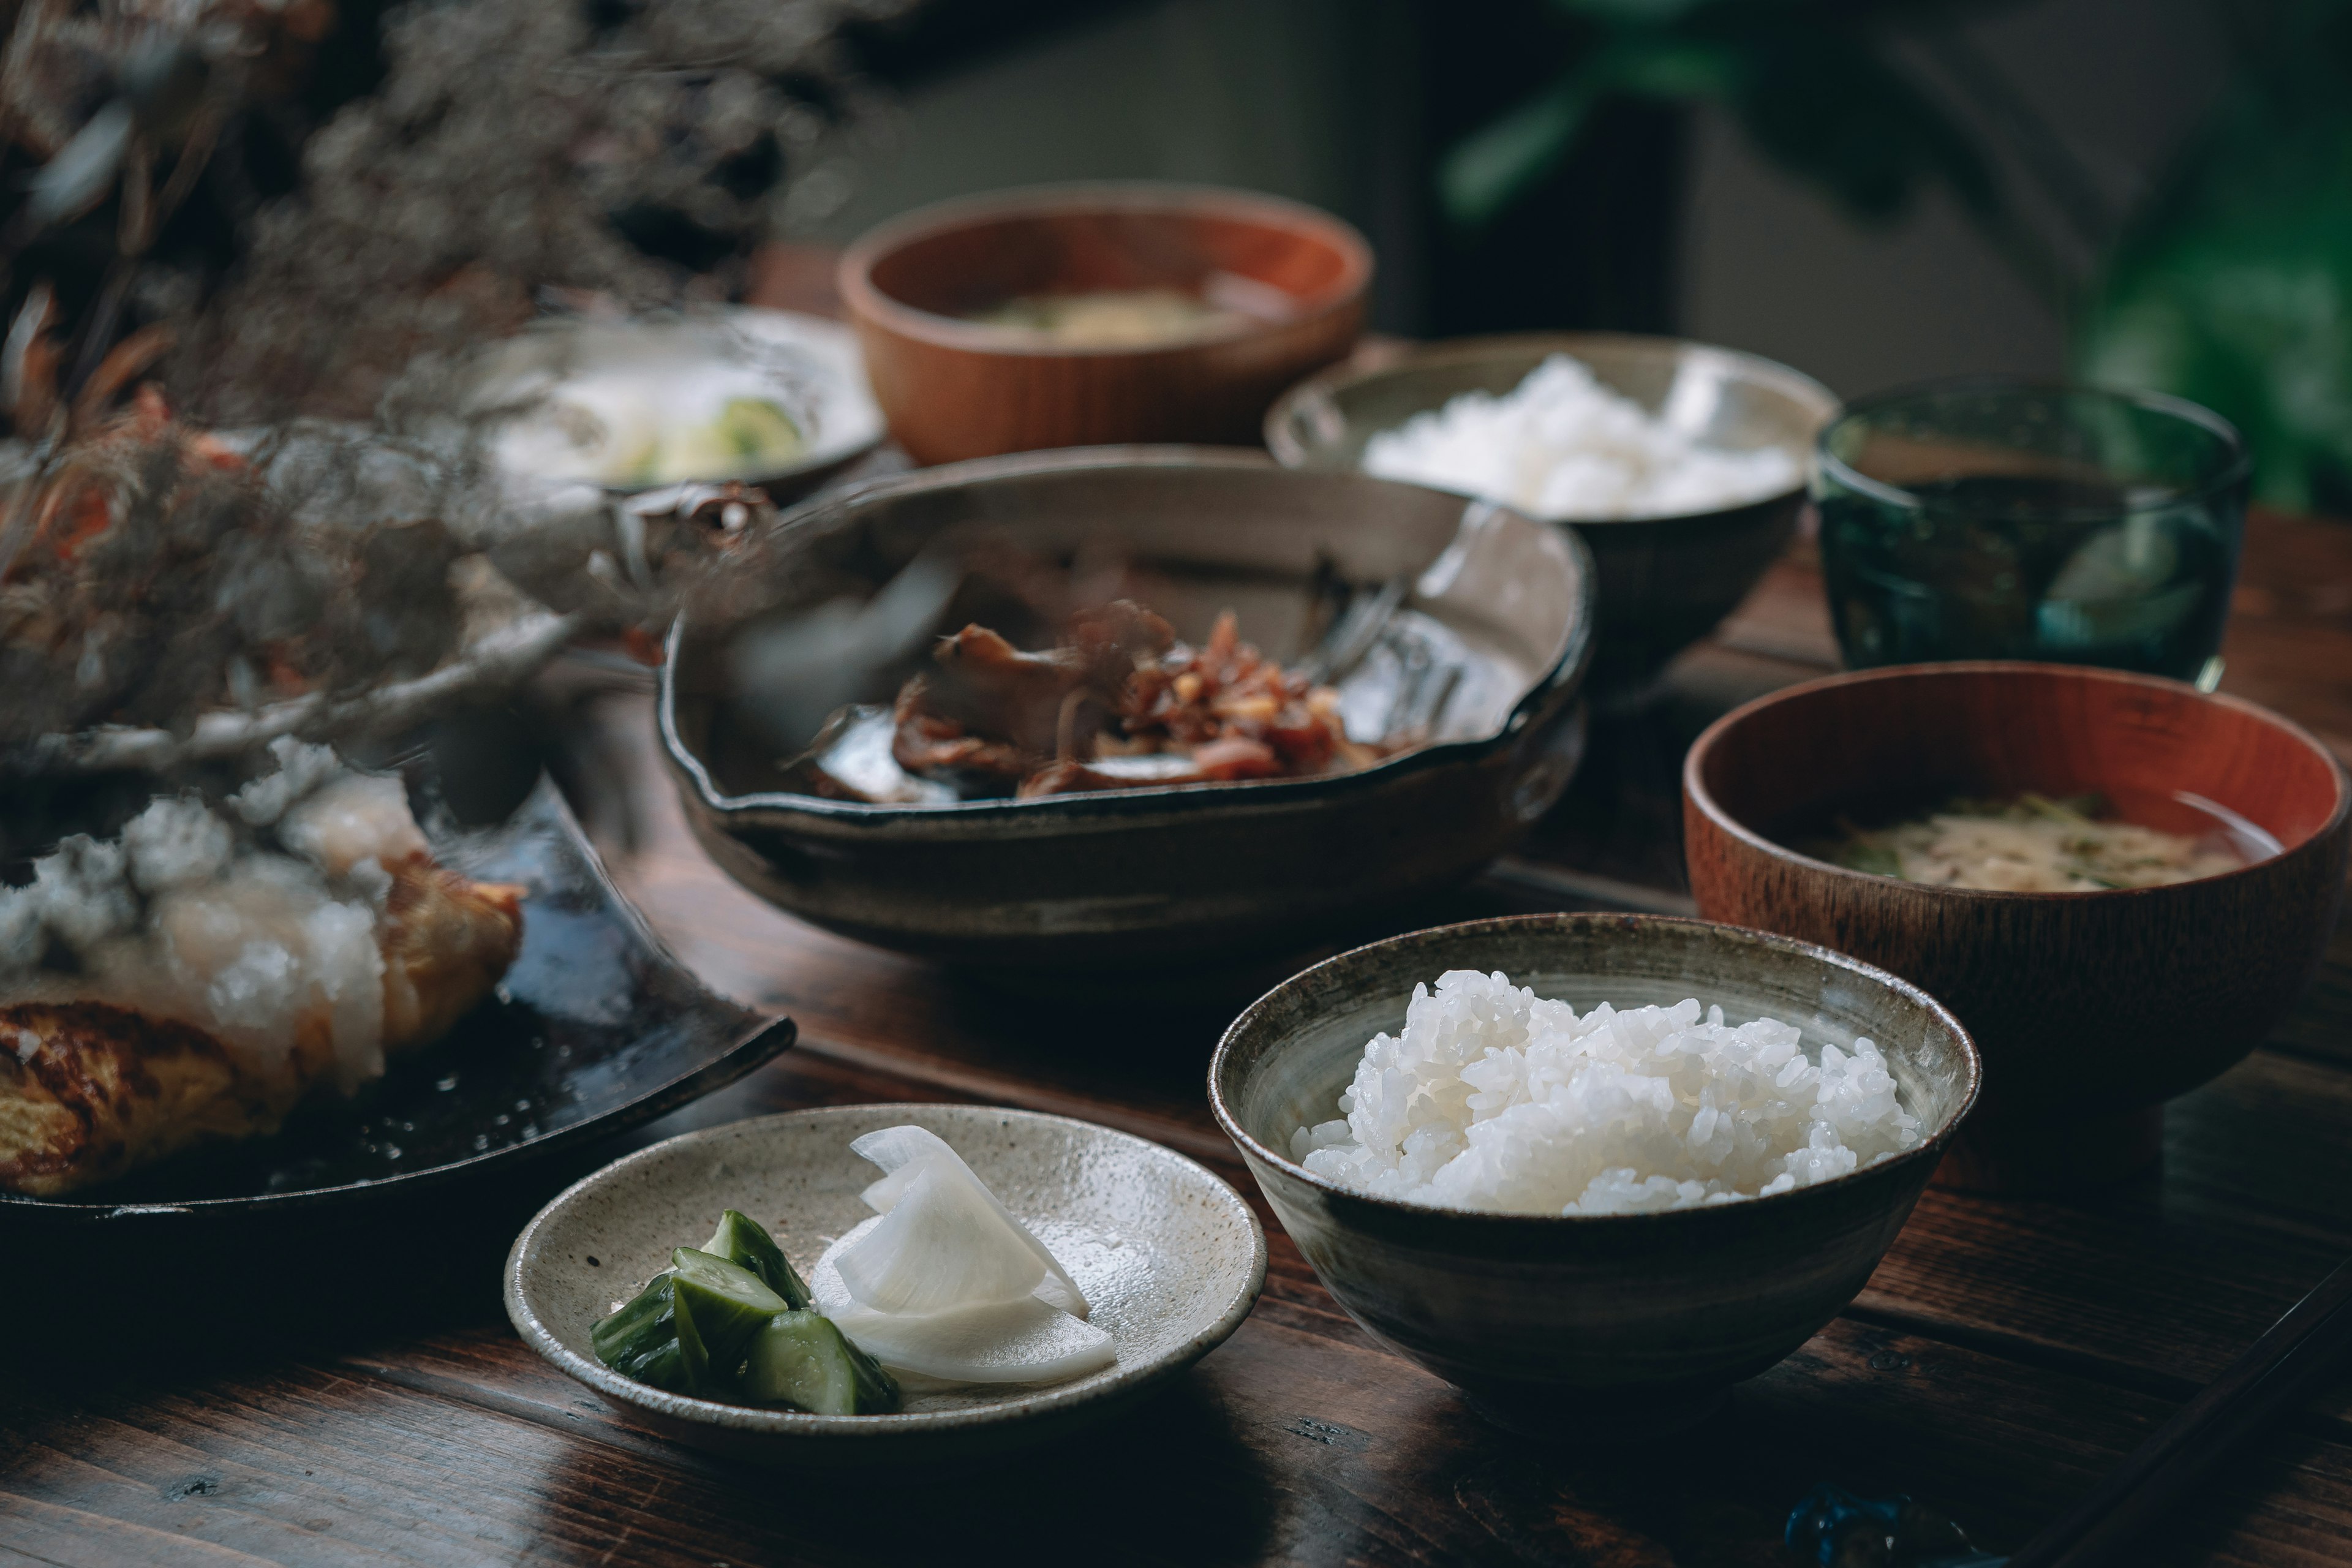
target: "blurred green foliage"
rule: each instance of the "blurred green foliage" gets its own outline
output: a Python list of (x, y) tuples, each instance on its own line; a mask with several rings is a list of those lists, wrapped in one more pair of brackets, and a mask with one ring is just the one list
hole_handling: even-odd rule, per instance
[[(1714, 105), (1730, 115), (1759, 151), (1864, 221), (1895, 218), (1926, 188), (1942, 186), (2018, 269), (2071, 323), (2078, 373), (2088, 382), (2174, 392), (2217, 409), (2242, 427), (2254, 450), (2257, 495), (2274, 505), (2352, 515), (2352, 0), (2214, 0), (2237, 43), (2234, 81), (2147, 202), (2116, 226), (2096, 212), (2071, 154), (1948, 26), (1998, 5), (1960, 0), (1557, 0), (1563, 66), (1552, 83), (1451, 148), (1439, 168), (1440, 200), (1452, 221), (1475, 230), (1536, 188), (1601, 107), (1616, 100)], [(2087, 276), (2057, 259), (2068, 245), (2024, 222), (1975, 125), (1990, 119), (2007, 139), (2011, 160), (2101, 256)], [(1941, 35), (1979, 112), (1972, 122), (1916, 73), (1899, 38)]]
[(2279, 506), (2352, 517), (2352, 5), (2343, 0), (2302, 0), (2237, 13), (2245, 32), (2236, 81), (2178, 162), (2159, 193), (2134, 217), (2089, 296), (2075, 331), (2077, 371), (2092, 382), (2168, 390), (2215, 408), (2241, 426), (2254, 451), (2256, 496)]
[(1780, 165), (1824, 190), (1857, 216), (1879, 221), (1899, 216), (1926, 184), (1939, 184), (2027, 270), (2046, 280), (2050, 264), (2009, 216), (1990, 162), (1968, 128), (1917, 82), (1891, 46), (1891, 25), (1957, 16), (1993, 7), (1958, 0), (1553, 0), (1560, 18), (1564, 67), (1551, 85), (1450, 149), (1438, 168), (1440, 197), (1449, 218), (1466, 228), (1485, 225), (1529, 191), (1564, 156), (1594, 112), (1613, 98), (1720, 106), (1733, 116), (1758, 148)]

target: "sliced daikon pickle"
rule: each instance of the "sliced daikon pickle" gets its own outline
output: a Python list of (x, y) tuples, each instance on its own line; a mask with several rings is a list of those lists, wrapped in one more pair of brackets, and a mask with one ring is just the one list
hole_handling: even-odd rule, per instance
[(1013, 1301), (1034, 1294), (1082, 1319), (1089, 1310), (1083, 1293), (1053, 1255), (1010, 1214), (950, 1146), (926, 1129), (905, 1125), (867, 1133), (852, 1142), (852, 1150), (887, 1173), (864, 1192), (864, 1201), (882, 1214), (882, 1223), (861, 1227), (856, 1247), (837, 1247), (839, 1274), (858, 1304), (882, 1312), (924, 1312)]
[(810, 1281), (816, 1308), (859, 1347), (892, 1371), (950, 1384), (1045, 1384), (1060, 1382), (1108, 1367), (1117, 1360), (1112, 1336), (1034, 1296), (925, 1313), (885, 1312), (864, 1306), (852, 1296), (837, 1267), (840, 1258), (886, 1220), (871, 1219), (835, 1244), (816, 1266)]

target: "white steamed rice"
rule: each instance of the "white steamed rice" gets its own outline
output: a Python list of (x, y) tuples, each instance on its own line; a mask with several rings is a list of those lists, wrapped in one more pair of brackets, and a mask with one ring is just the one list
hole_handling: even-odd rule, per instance
[(1540, 999), (1503, 974), (1455, 970), (1414, 991), (1402, 1035), (1373, 1037), (1339, 1105), (1345, 1117), (1295, 1131), (1291, 1152), (1312, 1173), (1343, 1186), (1401, 1200), (1498, 1212), (1595, 1215), (1675, 1209), (1778, 1194), (1848, 1173), (1921, 1143), (1920, 1121), (1903, 1109), (1883, 1053), (1866, 1037), (1807, 1057), (1798, 1027), (1767, 1018), (1730, 1026), (1718, 1005), (1702, 1012), (1697, 1000), (1619, 1011), (1604, 1002), (1580, 1017), (1567, 1002)]
[(1601, 520), (1705, 512), (1754, 501), (1792, 489), (1801, 478), (1797, 458), (1778, 447), (1736, 451), (1707, 446), (1603, 384), (1579, 361), (1555, 353), (1505, 395), (1468, 392), (1370, 439), (1360, 465), (1368, 473), (1489, 498), (1542, 520)]

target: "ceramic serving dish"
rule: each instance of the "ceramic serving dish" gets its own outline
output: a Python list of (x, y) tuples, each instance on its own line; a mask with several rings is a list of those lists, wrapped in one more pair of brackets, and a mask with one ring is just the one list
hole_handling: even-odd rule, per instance
[[(1899, 973), (1947, 1003), (1968, 1026), (1986, 1058), (1986, 1099), (1941, 1178), (1965, 1185), (2030, 1191), (2127, 1174), (2158, 1158), (2163, 1101), (2220, 1074), (2260, 1043), (2311, 975), (2334, 929), (2352, 835), (2352, 784), (2332, 755), (2304, 730), (2253, 704), (2166, 679), (2082, 667), (1990, 662), (1905, 667), (1832, 677), (1772, 693), (1723, 717), (1692, 746), (1684, 771), (1685, 840), (1692, 889), (1702, 915), (1821, 942)], [(1955, 795), (2000, 798), (2031, 790), (2053, 796), (2098, 793), (2129, 821), (2198, 837), (2235, 816), (2274, 839), (2281, 850), (2236, 872), (2165, 887), (2078, 893), (1995, 892), (1923, 885), (1835, 866), (1789, 847), (1835, 813), (1929, 808)]]
[(166, 1230), (217, 1237), (226, 1227), (310, 1215), (342, 1221), (414, 1198), (449, 1204), (466, 1191), (648, 1121), (735, 1080), (788, 1047), (795, 1036), (791, 1019), (758, 1014), (709, 992), (668, 954), (612, 885), (552, 785), (543, 782), (507, 824), (435, 846), (440, 862), (478, 879), (520, 884), (526, 890), (521, 949), (496, 993), (435, 1045), (393, 1062), (383, 1079), (348, 1102), (305, 1107), (278, 1133), (181, 1156), (82, 1193), (41, 1199), (0, 1193), (0, 1246), (60, 1226), (109, 1233), (112, 1247), (131, 1252)]
[[(663, 949), (611, 884), (552, 788), (541, 788), (503, 826), (435, 847), (438, 858), (476, 877), (527, 887), (522, 949), (501, 987), (438, 1043), (399, 1059), (353, 1100), (305, 1106), (278, 1134), (178, 1156), (111, 1183), (51, 1199), (0, 1194), (0, 1255), (38, 1258), (83, 1284), (89, 1300), (53, 1324), (42, 1353), (55, 1359), (184, 1367), (239, 1354), (282, 1356), (301, 1345), (347, 1350), (355, 1338), (468, 1320), (517, 1227), (550, 1195), (668, 1116), (688, 1122), (715, 1096), (790, 1046), (793, 1022), (755, 1013), (705, 989)], [(300, 1258), (299, 1285), (258, 1291), (250, 1285)], [(160, 1288), (173, 1307), (155, 1310)]]
[[(1073, 966), (1165, 967), (1209, 955), (1295, 951), (1324, 933), (1475, 873), (1559, 797), (1581, 753), (1577, 693), (1591, 638), (1591, 558), (1570, 536), (1484, 503), (1358, 476), (1286, 472), (1251, 454), (1146, 447), (1013, 457), (920, 472), (815, 502), (787, 518), (745, 568), (684, 612), (660, 679), (661, 738), (696, 834), (730, 874), (788, 911), (861, 939), (1005, 971), (1070, 972)], [(971, 531), (1050, 562), (1117, 559), (1149, 584), (1139, 595), (1197, 642), (1224, 607), (1236, 609), (1243, 636), (1286, 664), (1297, 661), (1330, 583), (1411, 586), (1395, 623), (1441, 641), (1461, 668), (1426, 744), (1349, 774), (928, 805), (873, 805), (780, 790), (779, 761), (805, 746), (827, 710), (850, 701), (887, 703), (908, 673), (927, 664), (933, 623), (918, 614), (878, 652), (864, 630), (912, 600), (910, 562)], [(1351, 680), (1387, 679), (1370, 658)]]
[(1630, 701), (1675, 654), (1708, 633), (1745, 595), (1788, 543), (1805, 504), (1804, 474), (1816, 436), (1840, 406), (1834, 395), (1809, 376), (1759, 356), (1675, 339), (1602, 333), (1525, 333), (1441, 342), (1328, 369), (1288, 391), (1266, 414), (1263, 437), (1279, 463), (1298, 468), (1354, 469), (1371, 437), (1466, 393), (1507, 394), (1548, 356), (1562, 353), (1584, 363), (1601, 382), (1712, 445), (1738, 450), (1775, 446), (1796, 458), (1798, 477), (1784, 492), (1737, 507), (1691, 515), (1577, 522), (1599, 566), (1601, 632), (1592, 680), (1595, 696)]
[[(1291, 382), (1345, 355), (1359, 336), (1373, 264), (1369, 245), (1349, 225), (1321, 212), (1257, 193), (1150, 183), (1117, 183), (1023, 189), (926, 206), (884, 225), (854, 243), (839, 263), (838, 284), (894, 437), (921, 464), (1030, 449), (1129, 442), (1252, 442), (1266, 405)], [(1140, 346), (1080, 347), (965, 318), (1015, 298), (1104, 290), (1165, 289), (1217, 299), (1221, 286), (1252, 309), (1221, 328)]]
[[(748, 306), (707, 307), (684, 317), (610, 321), (572, 319), (544, 321), (488, 349), (474, 372), (472, 396), (480, 406), (515, 409), (491, 437), (490, 456), (508, 472), (530, 486), (590, 481), (616, 491), (635, 492), (687, 483), (738, 479), (761, 486), (782, 501), (806, 492), (880, 443), (885, 429), (853, 333), (841, 323), (809, 315)], [(738, 458), (703, 440), (664, 451), (661, 443), (717, 416), (728, 399), (759, 399), (783, 410), (799, 432), (801, 444), (789, 457)]]
[[(1228, 1337), (1250, 1310), (1264, 1282), (1265, 1238), (1245, 1202), (1196, 1163), (1134, 1136), (1064, 1117), (973, 1106), (898, 1104), (837, 1107), (772, 1116), (684, 1135), (639, 1152), (580, 1182), (550, 1203), (516, 1239), (504, 1271), (507, 1311), (527, 1344), (616, 1407), (680, 1442), (757, 1463), (850, 1468), (1003, 1455), (1113, 1416), (1177, 1376)], [(593, 1356), (591, 1326), (666, 1265), (672, 1249), (708, 1234), (724, 1207), (738, 1207), (768, 1227), (803, 1276), (829, 1243), (871, 1215), (860, 1196), (876, 1173), (848, 1145), (868, 1131), (911, 1123), (937, 1132), (1068, 1268), (1118, 1348), (1115, 1366), (1062, 1384), (910, 1394), (900, 1413), (841, 1417), (725, 1405), (664, 1392), (614, 1373)]]
[[(1781, 937), (1663, 916), (1578, 914), (1495, 919), (1411, 933), (1359, 949), (1304, 971), (1252, 1005), (1225, 1033), (1210, 1068), (1211, 1103), (1279, 1219), (1335, 1298), (1377, 1340), (1463, 1388), (1479, 1408), (1508, 1426), (1607, 1443), (1690, 1424), (1712, 1410), (1730, 1386), (1792, 1352), (1853, 1299), (1900, 1228), (1979, 1089), (1978, 1056), (1960, 1023), (1916, 986), (1843, 955)], [(1801, 1027), (1810, 1049), (1866, 1035), (1885, 1050), (1905, 1101), (1929, 1134), (1918, 1148), (1845, 1176), (1770, 1197), (1655, 1214), (1575, 1216), (1472, 1212), (1364, 1195), (1314, 1176), (1288, 1157), (1294, 1131), (1331, 1118), (1370, 1037), (1401, 1028), (1413, 987), (1456, 968), (1496, 971), (1577, 1006), (1670, 1005), (1694, 995), (1736, 1022), (1769, 1016)]]

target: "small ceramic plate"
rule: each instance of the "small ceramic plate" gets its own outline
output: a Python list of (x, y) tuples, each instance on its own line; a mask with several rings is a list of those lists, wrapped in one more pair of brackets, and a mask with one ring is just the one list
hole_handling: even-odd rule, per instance
[[(541, 1210), (517, 1239), (508, 1259), (504, 1294), (509, 1317), (525, 1342), (563, 1371), (644, 1423), (689, 1446), (762, 1463), (838, 1467), (1003, 1455), (1106, 1418), (1171, 1379), (1227, 1338), (1250, 1310), (1263, 1284), (1267, 1249), (1258, 1220), (1236, 1192), (1195, 1162), (1144, 1140), (1073, 1119), (982, 1106), (884, 1104), (800, 1110), (686, 1134), (630, 1155), (574, 1184)], [(1118, 1358), (1112, 1368), (1067, 1383), (912, 1394), (899, 1414), (835, 1417), (706, 1401), (664, 1392), (614, 1373), (593, 1357), (590, 1328), (667, 1265), (671, 1249), (707, 1237), (725, 1207), (739, 1208), (768, 1227), (803, 1276), (828, 1245), (870, 1214), (858, 1194), (878, 1173), (848, 1147), (862, 1133), (909, 1123), (940, 1135), (1067, 1268), (1094, 1307), (1090, 1321), (1114, 1336)]]
[[(789, 488), (835, 470), (878, 444), (885, 431), (856, 340), (847, 326), (816, 317), (744, 305), (703, 310), (674, 320), (548, 321), (499, 344), (482, 361), (478, 395), (496, 405), (543, 400), (509, 421), (494, 444), (498, 461), (513, 474), (546, 481), (588, 480), (625, 493), (725, 479)], [(791, 458), (743, 463), (709, 451), (656, 455), (731, 398), (757, 398), (783, 409), (802, 434), (804, 445)], [(640, 474), (628, 471), (638, 458), (649, 465)]]

